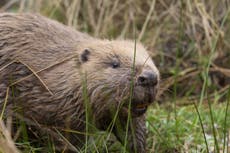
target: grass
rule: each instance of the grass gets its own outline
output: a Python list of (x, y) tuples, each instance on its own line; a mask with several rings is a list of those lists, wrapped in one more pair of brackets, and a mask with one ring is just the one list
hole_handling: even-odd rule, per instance
[[(169, 106), (168, 108), (163, 107), (156, 104), (153, 109), (150, 109), (148, 113), (147, 124), (149, 131), (148, 144), (151, 152), (158, 152), (162, 153), (167, 152), (207, 152), (206, 147), (205, 141), (203, 137), (203, 132), (200, 126), (199, 121), (199, 117), (195, 109), (191, 104), (191, 106), (181, 107), (177, 109), (177, 117), (178, 123), (177, 128), (175, 124), (176, 120), (175, 119), (173, 110), (173, 106)], [(222, 152), (224, 151), (223, 147), (225, 134), (223, 127), (225, 127), (225, 113), (226, 109), (225, 108), (226, 104), (224, 103), (222, 104), (214, 104), (213, 115), (214, 124), (216, 132), (216, 138), (221, 151)], [(200, 106), (200, 117), (202, 120), (204, 128), (204, 133), (205, 133), (208, 146), (210, 152), (217, 152), (217, 150), (214, 151), (215, 145), (215, 140), (212, 129), (212, 122), (209, 115), (209, 109), (207, 105)], [(230, 122), (228, 120), (227, 127), (230, 127)], [(179, 142), (176, 136), (174, 135), (178, 135), (180, 137)], [(230, 111), (228, 109), (228, 114)], [(226, 153), (226, 147), (225, 150)]]
[[(185, 0), (175, 1), (163, 0), (159, 1), (153, 0), (123, 0), (100, 0), (96, 1), (90, 0), (75, 0), (71, 1), (57, 0), (50, 1), (40, 0), (41, 1), (32, 0), (28, 1), (24, 0), (2, 0), (0, 3), (0, 12), (37, 12), (92, 35), (103, 38), (114, 38), (131, 39), (143, 42), (160, 70), (162, 79), (158, 100), (159, 104), (154, 104), (148, 111), (146, 124), (148, 128), (148, 152), (170, 153), (173, 152), (198, 152), (204, 153), (209, 152), (224, 153), (228, 153), (230, 147), (229, 136), (230, 128), (229, 115), (230, 111), (229, 107), (230, 95), (230, 47), (229, 43), (230, 39), (230, 32), (229, 28), (230, 24), (230, 4), (228, 0)], [(125, 152), (123, 147), (118, 143), (111, 145), (114, 141), (110, 134), (111, 128), (106, 132), (94, 131), (94, 139), (87, 138), (87, 145), (81, 152), (100, 152), (101, 148), (105, 148), (104, 152)], [(44, 149), (29, 142), (28, 141), (23, 123), (19, 125), (22, 135), (22, 140), (15, 138), (16, 146), (23, 152), (38, 152)], [(43, 140), (48, 142), (46, 150), (49, 152), (55, 152), (55, 148), (51, 140), (47, 139)], [(0, 144), (6, 140), (2, 131), (1, 135)], [(115, 118), (111, 126), (113, 127), (116, 119)], [(11, 142), (9, 147), (15, 147)], [(86, 95), (88, 92), (83, 89)], [(87, 120), (91, 118), (86, 116)], [(87, 99), (87, 95), (83, 98)], [(0, 117), (2, 119), (2, 113)]]

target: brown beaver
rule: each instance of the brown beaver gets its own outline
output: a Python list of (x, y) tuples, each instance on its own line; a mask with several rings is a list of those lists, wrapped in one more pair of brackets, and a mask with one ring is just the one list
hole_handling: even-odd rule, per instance
[[(153, 102), (155, 97), (159, 80), (159, 73), (157, 69), (146, 50), (141, 44), (126, 40), (100, 40), (74, 30), (57, 22), (35, 14), (16, 14), (4, 13), (0, 15), (0, 110), (6, 115), (22, 116), (28, 123), (35, 122), (44, 125), (85, 132), (87, 125), (93, 125), (99, 129), (106, 130), (110, 127), (118, 140), (124, 144), (126, 136), (126, 131), (128, 131), (128, 140), (127, 149), (132, 152), (136, 152), (141, 153), (145, 152), (146, 127), (145, 126), (145, 113), (148, 105)], [(85, 135), (77, 134), (77, 137), (70, 136), (70, 142), (74, 145), (80, 147), (84, 144)], [(128, 125), (128, 130), (126, 130), (127, 121), (130, 121)], [(86, 123), (87, 118), (90, 124)]]

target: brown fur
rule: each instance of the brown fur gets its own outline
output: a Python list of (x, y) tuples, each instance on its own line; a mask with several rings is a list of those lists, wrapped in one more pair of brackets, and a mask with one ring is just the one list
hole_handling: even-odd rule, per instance
[[(85, 128), (85, 101), (89, 101), (90, 107), (92, 114), (91, 119), (95, 124), (97, 128), (106, 130), (112, 120), (114, 113), (124, 100), (126, 107), (129, 100), (130, 94), (131, 69), (134, 58), (134, 43), (126, 40), (102, 40), (93, 38), (85, 34), (76, 31), (57, 22), (48, 19), (39, 15), (25, 14), (14, 14), (4, 13), (0, 15), (0, 111), (5, 100), (7, 88), (9, 87), (9, 91), (5, 113), (8, 115), (12, 113), (22, 114), (27, 119), (43, 125), (62, 127), (84, 132)], [(144, 115), (133, 116), (130, 126), (136, 135), (132, 136), (130, 127), (128, 137), (129, 141), (128, 150), (135, 150), (134, 145), (139, 153), (145, 152), (145, 119)], [(144, 48), (141, 44), (137, 44), (136, 49), (134, 84), (136, 76), (144, 69), (152, 69), (159, 77), (158, 71)], [(117, 123), (113, 126), (113, 132), (121, 142), (124, 142), (126, 119), (127, 121), (127, 111), (123, 105), (119, 112), (118, 121), (122, 129), (118, 129)], [(145, 88), (135, 87), (133, 91), (137, 98), (144, 100), (146, 96)], [(80, 147), (80, 141), (71, 139), (71, 143)], [(114, 68), (112, 64), (118, 60), (121, 67)], [(84, 136), (78, 135), (78, 137), (84, 138)], [(156, 92), (155, 89), (150, 92)]]

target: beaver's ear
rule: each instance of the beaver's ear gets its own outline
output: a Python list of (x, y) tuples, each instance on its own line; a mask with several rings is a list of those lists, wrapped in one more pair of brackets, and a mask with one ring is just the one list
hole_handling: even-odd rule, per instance
[(89, 60), (90, 50), (88, 49), (84, 49), (81, 53), (79, 59), (80, 57), (80, 62), (83, 63), (88, 61)]

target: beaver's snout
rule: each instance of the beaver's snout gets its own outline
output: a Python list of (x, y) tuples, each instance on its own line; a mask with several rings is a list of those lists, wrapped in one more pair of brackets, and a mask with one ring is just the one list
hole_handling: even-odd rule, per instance
[(138, 76), (137, 80), (137, 84), (144, 87), (149, 86), (147, 87), (152, 87), (157, 85), (158, 83), (158, 77), (156, 73), (154, 71), (150, 70), (143, 70), (143, 72)]
[(132, 108), (133, 116), (139, 116), (145, 113), (147, 109), (147, 108), (154, 100), (156, 95), (158, 82), (159, 81), (158, 74), (154, 71), (150, 69), (145, 69), (137, 76), (136, 85), (134, 86), (134, 90), (132, 104)]

